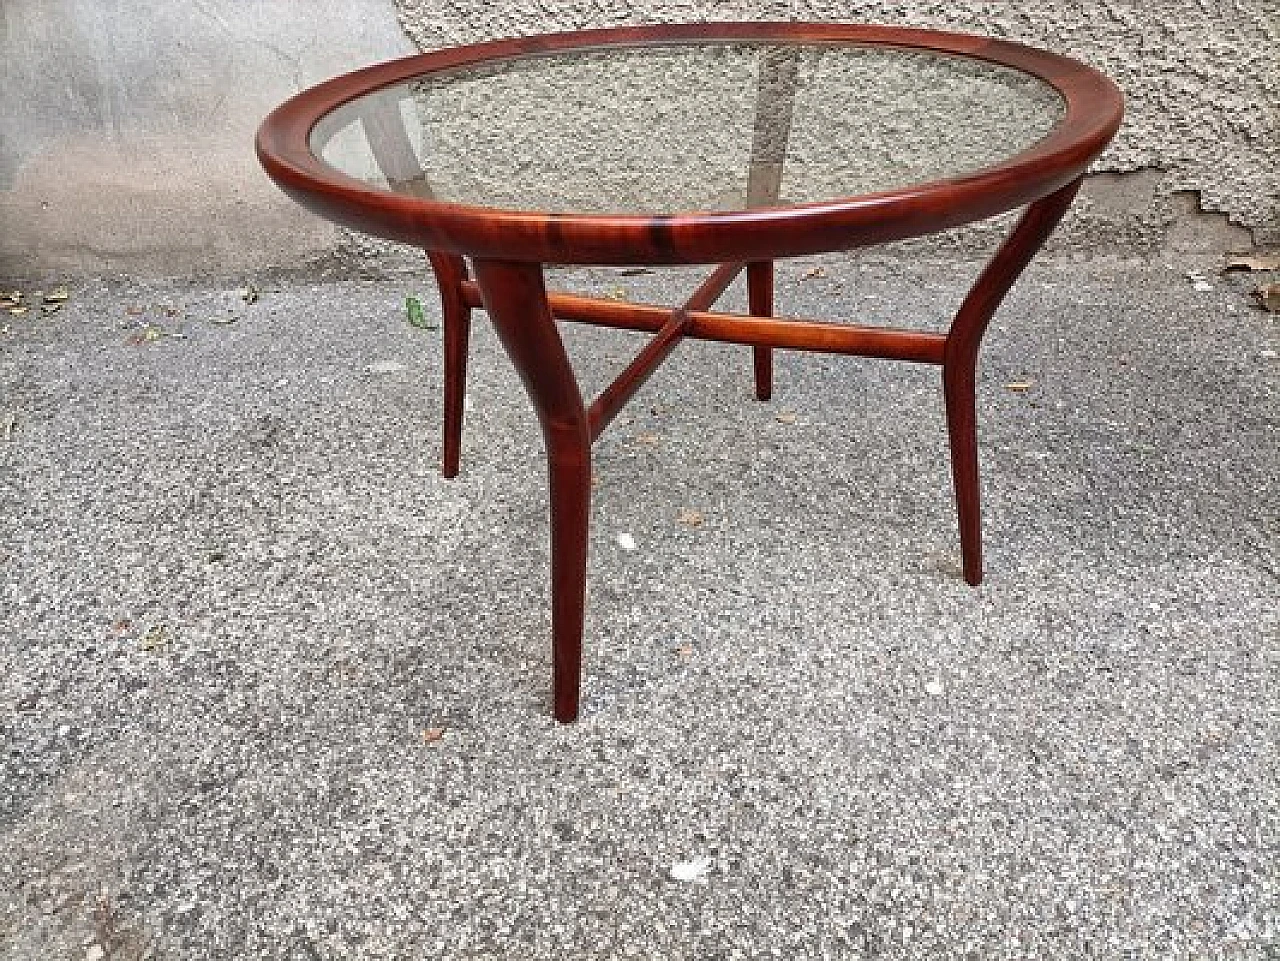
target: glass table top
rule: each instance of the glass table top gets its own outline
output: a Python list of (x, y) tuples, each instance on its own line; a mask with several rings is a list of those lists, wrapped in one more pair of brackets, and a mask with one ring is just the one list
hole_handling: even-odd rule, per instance
[(1047, 82), (1012, 68), (940, 52), (856, 43), (701, 41), (562, 50), (432, 73), (357, 98), (328, 114), (310, 131), (311, 150), (324, 164), (366, 183), (395, 192), (473, 206), (558, 213), (663, 215), (700, 211), (727, 211), (835, 200), (963, 175), (996, 164), (1024, 150), (1049, 133), (1065, 114), (1062, 98)]

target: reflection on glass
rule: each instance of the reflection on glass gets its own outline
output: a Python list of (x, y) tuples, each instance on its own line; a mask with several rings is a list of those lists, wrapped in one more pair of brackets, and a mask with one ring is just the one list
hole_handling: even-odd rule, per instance
[(330, 166), (366, 182), (403, 193), (480, 206), (557, 212), (670, 214), (838, 199), (953, 176), (999, 162), (1042, 138), (1061, 118), (1064, 106), (1052, 86), (1013, 69), (944, 54), (877, 46), (725, 42), (576, 50), (503, 61), (424, 77), (357, 99), (324, 118), (312, 132), (312, 150)]

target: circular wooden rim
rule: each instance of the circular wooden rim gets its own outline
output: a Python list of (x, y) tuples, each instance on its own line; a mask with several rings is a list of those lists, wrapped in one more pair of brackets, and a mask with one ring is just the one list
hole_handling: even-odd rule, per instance
[[(371, 66), (311, 87), (282, 104), (265, 119), (256, 136), (257, 156), (270, 177), (295, 200), (324, 217), (354, 229), (425, 248), (488, 258), (548, 262), (612, 264), (700, 263), (760, 260), (849, 248), (925, 234), (985, 218), (1037, 200), (1082, 175), (1116, 133), (1124, 110), (1121, 90), (1102, 73), (1074, 59), (1029, 46), (975, 35), (874, 25), (716, 22), (598, 29), (493, 41), (416, 55)], [(1032, 74), (1055, 88), (1065, 101), (1065, 116), (1042, 140), (998, 164), (950, 178), (849, 198), (787, 206), (661, 216), (546, 213), (471, 206), (398, 194), (363, 183), (320, 161), (310, 150), (309, 133), (323, 117), (351, 100), (417, 76), (484, 62), (586, 47), (655, 45), (673, 42), (765, 41), (851, 43), (922, 49), (987, 61)]]

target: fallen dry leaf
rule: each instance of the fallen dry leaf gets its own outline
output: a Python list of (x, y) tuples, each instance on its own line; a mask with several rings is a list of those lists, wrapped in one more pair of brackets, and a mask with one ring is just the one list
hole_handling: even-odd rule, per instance
[(1003, 385), (1005, 389), (1017, 392), (1024, 392), (1028, 390), (1034, 385), (1034, 381), (1030, 380), (1023, 380), (1006, 383)]
[(21, 316), (27, 313), (30, 309), (26, 306), (12, 306), (7, 309), (9, 313), (14, 316)]
[(1259, 286), (1255, 293), (1264, 308), (1272, 312), (1280, 312), (1280, 284), (1274, 283)]
[(625, 287), (619, 286), (611, 289), (605, 292), (604, 297), (611, 300), (618, 301), (626, 301), (628, 298), (628, 292)]
[(693, 652), (690, 644), (684, 644), (675, 648), (675, 652), (681, 657), (687, 658), (691, 656)]
[(139, 647), (145, 651), (151, 651), (159, 649), (169, 643), (169, 639), (166, 626), (162, 624), (154, 626), (147, 631), (140, 642)]
[(821, 278), (826, 276), (825, 268), (821, 266), (816, 266), (807, 270), (802, 274), (800, 279), (803, 280)]
[(780, 423), (790, 425), (796, 423), (797, 419), (796, 413), (789, 411), (784, 411), (776, 414), (776, 420)]
[(1224, 267), (1224, 271), (1271, 271), (1280, 270), (1280, 253), (1269, 254), (1265, 253), (1231, 254)]
[(658, 434), (651, 432), (642, 432), (636, 436), (636, 441), (639, 443), (651, 445), (656, 445), (660, 439)]
[(699, 526), (704, 522), (705, 516), (701, 511), (689, 508), (686, 508), (681, 510), (677, 518), (678, 522), (689, 527), (695, 527)]
[(43, 299), (45, 303), (61, 303), (69, 300), (69, 291), (67, 287), (63, 286), (59, 286), (48, 292), (43, 295)]
[(145, 312), (145, 308), (138, 305), (131, 305), (125, 308), (125, 313), (130, 316), (140, 316)]
[(131, 336), (127, 339), (127, 343), (132, 346), (140, 346), (156, 342), (165, 336), (165, 332), (160, 328), (149, 324), (141, 331)]
[(441, 741), (446, 731), (446, 727), (431, 727), (423, 729), (422, 736), (424, 742), (430, 744)]

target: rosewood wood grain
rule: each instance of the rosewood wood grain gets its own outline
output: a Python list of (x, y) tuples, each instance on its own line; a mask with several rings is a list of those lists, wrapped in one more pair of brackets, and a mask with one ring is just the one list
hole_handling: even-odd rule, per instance
[[(858, 356), (887, 358), (941, 365), (946, 341), (945, 335), (930, 332), (792, 319), (706, 312), (690, 312), (685, 337), (718, 342)], [(611, 328), (656, 332), (668, 321), (670, 309), (655, 305), (608, 301), (557, 292), (548, 294), (548, 305), (557, 319)], [(464, 282), (463, 290), (468, 303), (482, 307), (482, 297), (475, 282)]]
[(592, 440), (596, 439), (627, 402), (669, 355), (689, 330), (689, 311), (704, 311), (715, 303), (743, 268), (743, 264), (727, 264), (719, 267), (699, 286), (682, 307), (673, 311), (651, 341), (588, 408), (588, 419)]
[(484, 304), (500, 340), (522, 380), (540, 421), (547, 459), (550, 494), (550, 545), (552, 609), (553, 713), (558, 721), (570, 722), (578, 718), (590, 500), (591, 442), (586, 413), (575, 376), (547, 303), (542, 268), (533, 264), (481, 260), (473, 261), (474, 273), (483, 293)]
[[(752, 315), (763, 317), (771, 317), (773, 313), (774, 289), (774, 266), (772, 262), (765, 261), (748, 264), (748, 290), (749, 310)], [(773, 368), (772, 347), (758, 345), (753, 347), (753, 360), (755, 391), (758, 400), (767, 401), (772, 397)]]
[[(797, 48), (769, 48), (762, 55), (759, 71), (746, 199), (748, 207), (770, 207), (779, 203), (794, 110), (800, 57)], [(773, 312), (773, 266), (771, 261), (755, 261), (748, 266), (749, 313), (759, 316), (771, 316)], [(756, 346), (752, 348), (756, 399), (767, 401), (772, 395), (772, 347)]]
[[(255, 147), (266, 171), (290, 196), (324, 217), (352, 228), (424, 248), (481, 257), (545, 263), (648, 264), (751, 262), (846, 249), (926, 234), (981, 219), (1033, 202), (1078, 178), (1114, 135), (1122, 117), (1123, 99), (1118, 88), (1102, 74), (1071, 58), (1016, 43), (972, 35), (911, 28), (827, 23), (716, 22), (611, 28), (509, 39), (435, 51), (368, 67), (304, 90), (271, 113), (260, 127)], [(957, 177), (860, 196), (806, 204), (661, 216), (501, 210), (398, 194), (363, 183), (331, 167), (311, 152), (309, 134), (323, 118), (363, 95), (415, 77), (470, 65), (587, 47), (733, 41), (878, 44), (956, 54), (1011, 67), (1038, 77), (1056, 88), (1066, 104), (1063, 118), (1046, 137), (1001, 163)]]
[[(448, 478), (456, 477), (459, 469), (471, 308), (465, 301), (461, 285), (468, 277), (465, 260), (456, 254), (426, 249), (426, 254), (434, 273), (441, 302), (443, 335), (443, 380), (442, 475)], [(375, 163), (392, 188), (399, 193), (433, 200), (434, 191), (422, 168), (397, 105), (391, 101), (374, 97), (362, 103), (359, 119)]]
[[(295, 200), (336, 223), (426, 249), (439, 282), (445, 330), (444, 474), (457, 473), (470, 310), (484, 306), (532, 401), (542, 427), (550, 488), (553, 708), (556, 719), (569, 722), (578, 715), (593, 439), (683, 336), (753, 346), (757, 397), (767, 398), (772, 390), (772, 347), (889, 358), (941, 365), (965, 580), (980, 583), (982, 566), (975, 395), (977, 358), (984, 331), (1006, 293), (1069, 207), (1085, 171), (1115, 134), (1123, 114), (1123, 98), (1110, 79), (1073, 59), (1018, 44), (971, 35), (872, 25), (717, 22), (616, 28), (512, 39), (441, 50), (374, 66), (318, 85), (291, 98), (264, 121), (255, 142), (267, 174)], [(775, 43), (856, 43), (931, 50), (991, 62), (1035, 75), (1056, 89), (1066, 104), (1063, 118), (1047, 136), (999, 164), (947, 179), (871, 194), (789, 206), (778, 201), (795, 94), (795, 57), (785, 49), (771, 50), (762, 65), (750, 171), (744, 209), (659, 215), (501, 210), (440, 201), (427, 181), (397, 111), (371, 101), (358, 116), (392, 190), (363, 184), (328, 165), (311, 151), (310, 134), (317, 125), (349, 123), (343, 113), (371, 92), (420, 76), (474, 65), (581, 48), (732, 41)], [(962, 303), (947, 334), (774, 318), (773, 262), (779, 258), (842, 250), (931, 233), (1025, 206), (1027, 210)], [(722, 264), (682, 309), (618, 303), (546, 292), (541, 268), (545, 263), (643, 265), (690, 263)], [(555, 318), (651, 332), (656, 336), (587, 411), (557, 329)], [(746, 263), (750, 316), (708, 312), (713, 302)], [(472, 257), (475, 280), (468, 279), (464, 257)]]
[(683, 309), (689, 312), (703, 312), (713, 306), (742, 271), (745, 265), (741, 263), (730, 263), (718, 266), (684, 303)]
[(979, 477), (976, 432), (976, 366), (981, 340), (992, 316), (1014, 283), (1065, 214), (1081, 185), (1078, 179), (1030, 206), (981, 274), (962, 303), (950, 327), (943, 356), (943, 379), (952, 469), (962, 549), (964, 579), (972, 586), (982, 583), (982, 560)]
[(463, 284), (468, 278), (466, 263), (460, 255), (428, 250), (427, 255), (434, 272), (441, 300), (443, 335), (443, 440), (442, 475), (448, 478), (456, 477), (459, 470), (462, 427), (465, 403), (465, 388), (472, 306), (465, 300)]
[(626, 403), (665, 359), (684, 336), (689, 326), (689, 314), (685, 309), (679, 308), (671, 312), (667, 322), (614, 381), (604, 390), (588, 409), (588, 421), (591, 438), (595, 441)]

